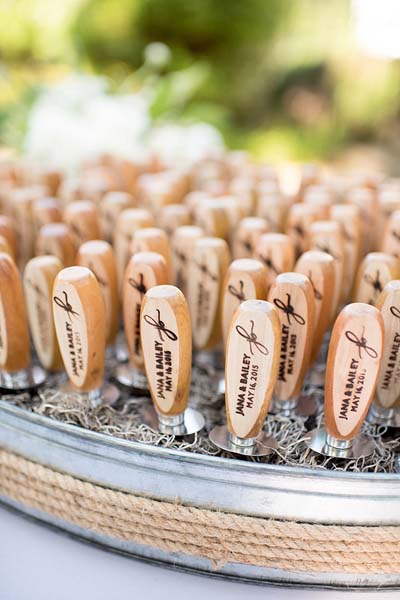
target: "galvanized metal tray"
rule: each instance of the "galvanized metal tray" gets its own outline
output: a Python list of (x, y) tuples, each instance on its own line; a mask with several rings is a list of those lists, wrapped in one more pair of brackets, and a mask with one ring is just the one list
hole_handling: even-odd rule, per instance
[[(339, 472), (334, 472), (247, 462), (229, 458), (208, 456), (122, 440), (56, 421), (0, 401), (0, 446), (54, 469), (103, 486), (168, 501), (179, 501), (187, 505), (248, 515), (314, 523), (357, 525), (400, 525), (400, 475)], [(230, 563), (219, 569), (219, 575), (261, 582), (284, 582), (288, 584), (357, 587), (400, 587), (400, 575), (353, 575), (349, 574), (289, 572)], [(201, 572), (212, 573), (213, 568), (209, 560), (184, 555), (170, 554), (159, 550), (108, 538), (19, 505), (17, 508), (67, 531), (110, 548), (147, 559)], [(3, 496), (0, 501), (16, 505)]]

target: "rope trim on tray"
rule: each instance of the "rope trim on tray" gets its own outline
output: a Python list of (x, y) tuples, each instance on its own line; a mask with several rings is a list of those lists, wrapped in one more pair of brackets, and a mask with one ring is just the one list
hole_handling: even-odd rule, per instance
[(390, 526), (383, 527), (322, 525), (260, 518), (220, 512), (152, 499), (106, 488), (58, 472), (2, 449), (0, 453), (0, 493), (15, 501), (95, 532), (121, 540), (153, 547), (166, 551), (182, 553), (210, 559), (217, 567), (232, 562), (277, 569), (314, 572), (331, 572), (391, 574), (400, 572), (400, 527)]

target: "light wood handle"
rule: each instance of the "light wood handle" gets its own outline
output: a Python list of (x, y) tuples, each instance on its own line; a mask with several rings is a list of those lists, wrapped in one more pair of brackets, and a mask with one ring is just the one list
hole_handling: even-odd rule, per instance
[(295, 267), (295, 271), (308, 277), (313, 288), (314, 300), (314, 333), (310, 359), (311, 364), (315, 361), (324, 335), (331, 321), (333, 301), (335, 274), (334, 259), (330, 254), (318, 251), (308, 251), (300, 256)]
[(254, 257), (261, 261), (265, 265), (267, 272), (267, 284), (269, 288), (275, 280), (276, 276), (283, 272), (291, 271), (294, 265), (295, 257), (294, 243), (288, 235), (277, 233), (267, 233), (260, 236), (257, 242), (255, 249)]
[(32, 207), (35, 196), (35, 192), (28, 188), (20, 188), (15, 191), (13, 199), (12, 210), (15, 227), (15, 232), (17, 236), (18, 250), (18, 263), (20, 268), (23, 269), (28, 261), (32, 256), (34, 252), (35, 235), (32, 214)]
[(144, 297), (141, 312), (141, 340), (145, 362), (145, 367), (152, 398), (158, 412), (165, 415), (174, 416), (182, 413), (187, 407), (190, 383), (192, 350), (191, 327), (188, 305), (182, 293), (178, 288), (168, 285), (161, 285), (149, 289)]
[(63, 215), (64, 221), (69, 227), (73, 237), (75, 244), (77, 248), (83, 243), (90, 240), (100, 239), (101, 235), (99, 215), (96, 206), (93, 202), (83, 200), (70, 203), (66, 208)]
[(338, 439), (345, 440), (354, 438), (359, 430), (366, 415), (374, 393), (382, 356), (383, 338), (383, 320), (379, 310), (369, 305), (362, 303), (354, 303), (346, 306), (340, 313), (333, 327), (328, 355), (325, 384), (325, 425), (328, 433)]
[(331, 219), (340, 224), (342, 231), (344, 255), (344, 267), (342, 289), (342, 301), (346, 302), (353, 288), (354, 281), (360, 258), (361, 250), (361, 222), (360, 209), (358, 206), (349, 204), (336, 204), (331, 207)]
[(15, 257), (13, 253), (10, 245), (8, 241), (4, 236), (0, 235), (0, 253), (5, 253), (10, 255), (15, 261)]
[(31, 334), (36, 351), (42, 366), (49, 371), (59, 371), (63, 369), (63, 363), (55, 330), (53, 315), (53, 288), (55, 279), (58, 273), (63, 267), (61, 261), (55, 256), (40, 256), (31, 259), (26, 265), (23, 280)]
[(220, 203), (218, 199), (211, 198), (207, 198), (196, 207), (195, 220), (196, 225), (202, 228), (206, 236), (211, 237), (218, 237), (226, 240), (229, 238), (230, 230), (230, 223), (229, 218), (223, 203)]
[(176, 286), (184, 293), (185, 297), (188, 297), (188, 289), (187, 285), (188, 281), (189, 266), (193, 251), (196, 241), (204, 236), (204, 232), (200, 227), (194, 226), (183, 226), (177, 228), (171, 240), (171, 244), (173, 267), (174, 272), (173, 277)]
[(130, 193), (124, 192), (108, 192), (103, 197), (100, 203), (99, 209), (102, 236), (107, 242), (112, 242), (117, 221), (120, 213), (124, 210), (134, 206), (134, 200)]
[(4, 215), (0, 215), (0, 235), (4, 237), (7, 241), (10, 247), (12, 257), (16, 261), (17, 253), (17, 237), (14, 226), (13, 221), (9, 217)]
[(73, 266), (60, 271), (55, 280), (53, 291), (53, 312), (57, 336), (61, 353), (66, 371), (71, 382), (80, 392), (94, 391), (100, 387), (103, 381), (105, 354), (105, 312), (104, 303), (99, 283), (94, 275), (87, 267)]
[(28, 320), (22, 284), (19, 272), (15, 263), (9, 255), (2, 253), (0, 256), (0, 368), (8, 372), (15, 372), (29, 367), (30, 361), (29, 332)]
[(163, 256), (154, 252), (140, 252), (131, 257), (125, 273), (123, 291), (123, 305), (124, 325), (125, 335), (129, 353), (130, 361), (133, 367), (141, 371), (144, 371), (144, 360), (140, 337), (140, 312), (144, 296), (148, 290), (155, 286), (168, 284), (168, 270), (167, 265)]
[(271, 194), (260, 193), (260, 194), (257, 200), (257, 216), (263, 218), (267, 223), (269, 231), (278, 233), (283, 230), (284, 225), (287, 214), (287, 206), (279, 191), (275, 191)]
[(158, 220), (161, 228), (165, 231), (169, 238), (172, 236), (177, 228), (183, 226), (189, 226), (191, 223), (191, 216), (188, 207), (183, 204), (173, 204), (163, 207), (160, 212)]
[(89, 268), (94, 274), (100, 286), (104, 302), (105, 309), (106, 345), (112, 345), (115, 341), (118, 332), (119, 322), (119, 299), (117, 273), (115, 257), (111, 246), (108, 242), (101, 240), (91, 240), (81, 245), (78, 252), (76, 261), (78, 265)]
[(354, 290), (354, 301), (359, 302), (364, 302), (373, 305), (375, 305), (378, 298), (387, 283), (394, 279), (398, 279), (400, 275), (399, 261), (400, 260), (389, 254), (373, 252), (366, 255), (359, 267), (357, 274)]
[(388, 220), (387, 224), (385, 228), (383, 238), (382, 236), (381, 248), (382, 252), (392, 255), (400, 259), (400, 210), (395, 210), (391, 215)]
[(376, 306), (381, 312), (384, 326), (384, 340), (381, 366), (379, 372), (375, 396), (375, 403), (384, 408), (389, 409), (398, 406), (400, 401), (399, 376), (400, 370), (400, 280), (391, 280), (384, 288), (382, 292), (377, 299)]
[(36, 255), (53, 255), (59, 258), (62, 264), (67, 267), (72, 266), (75, 262), (75, 246), (72, 235), (68, 227), (63, 223), (51, 223), (42, 227), (39, 233), (36, 246)]
[(239, 305), (245, 300), (254, 299), (266, 300), (268, 290), (267, 283), (267, 273), (266, 268), (260, 261), (253, 259), (236, 259), (229, 267), (224, 280), (222, 292), (222, 333), (225, 347), (226, 344), (232, 318)]
[(49, 223), (62, 222), (62, 216), (61, 211), (59, 207), (59, 201), (55, 198), (42, 198), (37, 200), (33, 203), (32, 214), (34, 226), (36, 233), (38, 233), (43, 225), (47, 225)]
[(318, 213), (315, 207), (310, 204), (299, 203), (295, 203), (289, 209), (286, 227), (286, 233), (290, 236), (293, 241), (295, 249), (295, 254), (296, 258), (301, 254), (309, 249), (309, 232), (311, 224), (317, 219)]
[(226, 353), (225, 376), (227, 422), (229, 431), (240, 438), (256, 437), (260, 432), (264, 423), (271, 399), (278, 372), (281, 342), (280, 323), (276, 308), (270, 303), (262, 300), (246, 300), (237, 309), (231, 322), (227, 343)]
[(297, 202), (302, 202), (304, 198), (304, 194), (309, 186), (316, 185), (319, 183), (321, 175), (320, 169), (317, 165), (309, 163), (311, 164), (305, 164), (302, 166), (300, 178), (299, 189), (297, 195)]
[(225, 275), (230, 262), (230, 253), (226, 242), (219, 238), (200, 238), (195, 243), (189, 267), (188, 281), (189, 285), (188, 294), (188, 299), (192, 321), (193, 337), (194, 346), (200, 350), (206, 350), (214, 348), (221, 339), (221, 315), (222, 287)]
[(150, 212), (144, 209), (133, 208), (124, 210), (119, 214), (116, 225), (114, 236), (114, 248), (117, 264), (119, 287), (120, 293), (122, 290), (123, 280), (126, 267), (132, 252), (130, 248), (135, 231), (141, 228), (150, 227), (154, 227), (154, 220)]
[(357, 186), (349, 190), (346, 200), (351, 204), (358, 206), (360, 210), (361, 228), (361, 254), (364, 255), (374, 248), (375, 232), (375, 223), (377, 219), (379, 207), (378, 206), (376, 192), (366, 186)]
[(162, 255), (166, 263), (168, 272), (168, 283), (171, 283), (172, 279), (172, 264), (170, 246), (167, 234), (161, 229), (153, 227), (151, 228), (142, 228), (134, 232), (133, 238), (131, 243), (130, 250), (133, 255), (139, 252), (153, 252)]
[(275, 392), (276, 399), (282, 401), (297, 398), (302, 388), (303, 382), (309, 363), (313, 337), (314, 323), (314, 295), (312, 285), (307, 277), (299, 273), (284, 273), (278, 275), (269, 292), (268, 300), (274, 304), (277, 309), (281, 325), (282, 340), (279, 369)]
[(254, 256), (255, 250), (258, 240), (261, 236), (269, 231), (267, 221), (260, 217), (247, 217), (242, 219), (237, 228), (233, 240), (233, 258), (251, 258)]
[(335, 273), (334, 284), (332, 308), (331, 318), (335, 318), (342, 296), (342, 290), (344, 274), (344, 243), (341, 225), (335, 221), (316, 221), (310, 227), (310, 249), (328, 253), (333, 257)]
[(308, 204), (313, 206), (316, 212), (316, 216), (317, 220), (328, 220), (330, 216), (330, 209), (332, 201), (331, 193), (327, 187), (322, 185), (311, 185), (306, 188), (304, 195), (304, 203)]

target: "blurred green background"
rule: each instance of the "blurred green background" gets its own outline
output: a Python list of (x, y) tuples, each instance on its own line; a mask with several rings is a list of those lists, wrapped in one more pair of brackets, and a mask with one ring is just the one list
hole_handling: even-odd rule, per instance
[[(247, 148), (257, 157), (267, 160), (339, 160), (358, 150), (381, 154), (392, 169), (396, 171), (399, 133), (399, 61), (367, 57), (357, 48), (352, 31), (351, 4), (345, 0), (128, 0), (0, 0), (0, 145), (21, 147), (30, 108), (42, 85), (59, 79), (72, 72), (100, 73), (108, 77), (112, 91), (133, 91), (150, 84), (155, 92), (150, 110), (154, 121), (171, 120), (179, 122), (205, 121), (219, 127), (229, 148)], [(149, 45), (159, 41), (169, 47)]]

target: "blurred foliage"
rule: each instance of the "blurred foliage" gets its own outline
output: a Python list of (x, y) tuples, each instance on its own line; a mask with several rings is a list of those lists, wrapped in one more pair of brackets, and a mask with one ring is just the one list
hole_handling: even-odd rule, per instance
[[(351, 39), (349, 0), (332, 0), (325, 2), (314, 0), (61, 0), (0, 0), (0, 142), (17, 145), (21, 139), (29, 110), (40, 84), (53, 81), (69, 71), (78, 69), (108, 75), (114, 91), (133, 91), (144, 85), (154, 90), (151, 113), (154, 120), (204, 120), (218, 127), (231, 147), (246, 147), (262, 158), (291, 158), (307, 160), (330, 157), (339, 149), (353, 142), (388, 140), (399, 117), (399, 63), (367, 58), (359, 53)], [(169, 56), (157, 63), (146, 50), (155, 42), (161, 42), (170, 48)]]

